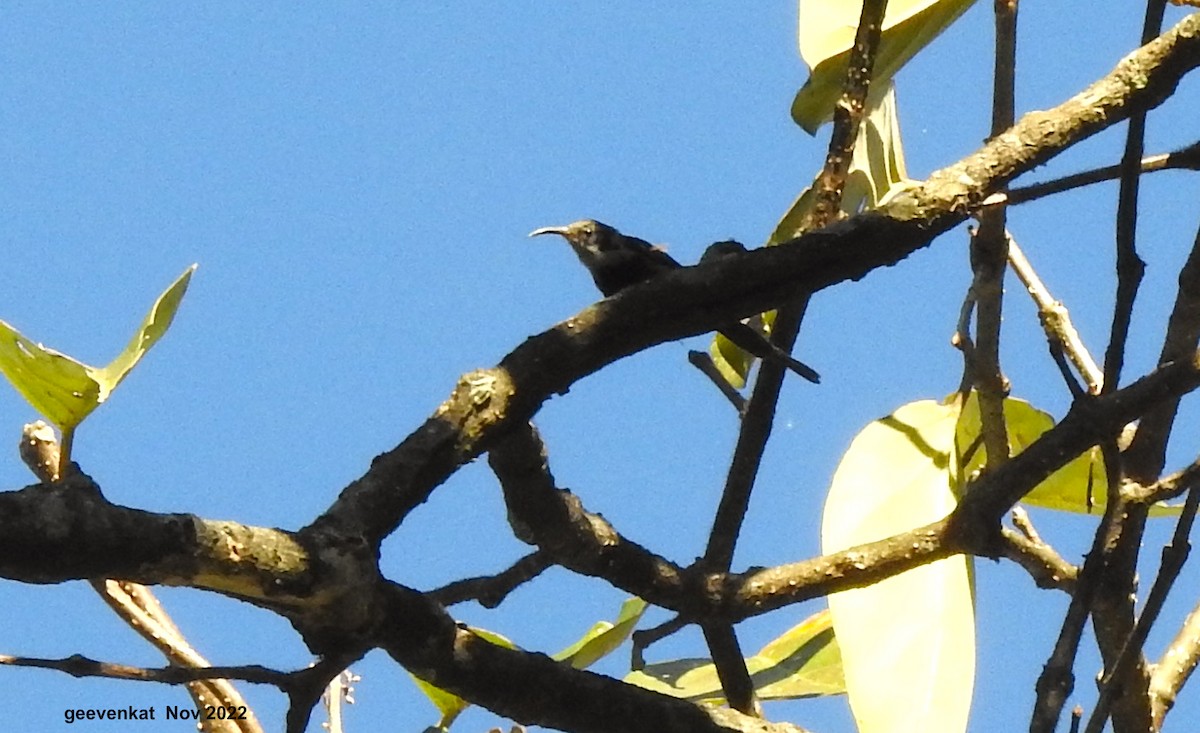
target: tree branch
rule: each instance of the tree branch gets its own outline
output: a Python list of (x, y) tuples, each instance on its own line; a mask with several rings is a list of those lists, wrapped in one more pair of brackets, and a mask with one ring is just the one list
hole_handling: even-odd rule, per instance
[(608, 364), (656, 344), (711, 331), (716, 325), (766, 311), (805, 292), (815, 292), (898, 262), (967, 218), (991, 193), (1073, 145), (1127, 118), (1135, 108), (1151, 108), (1168, 98), (1183, 75), (1200, 64), (1200, 15), (1191, 15), (1166, 34), (1124, 58), (1113, 71), (1081, 93), (1051, 110), (1028, 113), (1011, 129), (987, 142), (979, 151), (893, 197), (881, 210), (865, 213), (821, 231), (796, 237), (791, 246), (763, 248), (663, 275), (604, 300), (517, 347), (495, 368), (465, 374), (451, 395), (422, 426), (397, 447), (376, 458), (367, 474), (348, 486), (313, 526), (330, 532), (361, 536), (374, 547), (458, 467), (484, 453), (495, 439), (513, 425), (527, 422), (547, 399)]

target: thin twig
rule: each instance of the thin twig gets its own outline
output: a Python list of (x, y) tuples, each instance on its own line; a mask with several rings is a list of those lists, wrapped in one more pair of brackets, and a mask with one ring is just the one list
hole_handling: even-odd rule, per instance
[(429, 591), (427, 595), (443, 605), (448, 606), (474, 599), (485, 608), (497, 608), (514, 589), (535, 578), (554, 563), (546, 553), (539, 550), (528, 554), (518, 560), (508, 568), (495, 575), (463, 579), (449, 583), (439, 588)]
[(1191, 676), (1200, 661), (1200, 605), (1196, 605), (1189, 614), (1152, 673), (1150, 687), (1152, 718), (1156, 730), (1160, 727), (1165, 716), (1174, 704), (1179, 691)]
[(1062, 303), (1054, 299), (1015, 240), (1009, 235), (1008, 258), (1013, 270), (1025, 287), (1038, 309), (1039, 318), (1051, 344), (1058, 344), (1084, 381), (1090, 394), (1099, 394), (1103, 378), (1102, 371), (1091, 356), (1071, 321), (1068, 311)]
[(755, 693), (754, 684), (744, 660), (744, 656), (733, 625), (725, 623), (708, 623), (700, 625), (725, 697), (727, 701), (737, 700), (744, 701), (741, 705), (749, 705), (750, 709), (741, 709), (730, 702), (730, 706), (746, 714), (761, 717), (762, 710)]
[[(1195, 352), (1200, 342), (1200, 226), (1198, 229), (1191, 250), (1179, 273), (1177, 291), (1160, 352), (1159, 365), (1187, 357)], [(1143, 483), (1158, 475), (1165, 464), (1166, 448), (1180, 404), (1179, 400), (1171, 400), (1148, 413), (1139, 423), (1132, 441), (1125, 452), (1125, 462), (1132, 477)]]
[(1065, 559), (1039, 536), (1024, 509), (1016, 506), (1012, 512), (1012, 519), (1019, 532), (1002, 527), (1001, 534), (1005, 544), (1004, 552), (1006, 557), (1015, 562), (1029, 573), (1039, 588), (1064, 590), (1068, 593), (1073, 592), (1079, 569)]
[(973, 340), (971, 336), (971, 318), (974, 311), (975, 302), (973, 293), (969, 287), (960, 307), (959, 315), (955, 332), (951, 338), (951, 345), (962, 352), (965, 366), (957, 391), (964, 404), (973, 387), (971, 375), (975, 371), (969, 366), (975, 358), (975, 349)]
[[(1123, 156), (1120, 165), (1120, 184), (1116, 221), (1116, 268), (1118, 280), (1110, 338), (1105, 356), (1104, 375), (1104, 389), (1114, 389), (1119, 380), (1124, 361), (1126, 344), (1134, 303), (1146, 266), (1137, 253), (1136, 241), (1137, 208), (1144, 143), (1146, 110), (1138, 109), (1130, 116)], [(1141, 42), (1145, 45), (1160, 34), (1166, 0), (1148, 0)]]
[[(1092, 610), (1096, 640), (1107, 670), (1116, 665), (1136, 628), (1135, 592), (1137, 585), (1137, 568), (1147, 514), (1146, 506), (1128, 506), (1118, 487), (1127, 479), (1142, 482), (1157, 479), (1157, 471), (1149, 473), (1112, 447), (1102, 445), (1109, 484), (1109, 502), (1117, 504), (1118, 515), (1106, 513), (1106, 521), (1101, 525), (1103, 561), (1098, 567), (1101, 572), (1094, 578), (1097, 588)], [(1133, 310), (1145, 270), (1145, 264), (1138, 254), (1136, 236), (1139, 194), (1147, 109), (1134, 109), (1130, 117), (1123, 154), (1115, 226), (1115, 237), (1117, 282), (1110, 335), (1104, 358), (1104, 391), (1115, 390), (1123, 370)], [(1125, 660), (1121, 677), (1115, 682), (1126, 693), (1113, 705), (1114, 728), (1118, 730), (1138, 730), (1149, 728), (1151, 714), (1148, 695), (1149, 672), (1139, 644), (1135, 659)], [(1143, 45), (1161, 35), (1166, 0), (1147, 0), (1141, 36)]]
[(745, 413), (746, 399), (725, 378), (716, 366), (711, 356), (706, 352), (695, 350), (688, 350), (688, 361), (711, 381), (735, 408), (740, 415)]
[(649, 629), (635, 631), (631, 635), (631, 670), (642, 670), (645, 666), (644, 651), (655, 643), (668, 636), (672, 635), (688, 625), (686, 620), (682, 615), (677, 615), (667, 621)]
[(1183, 469), (1165, 477), (1150, 485), (1144, 485), (1132, 483), (1123, 490), (1130, 502), (1147, 505), (1175, 498), (1187, 491), (1200, 477), (1200, 459)]
[[(1111, 165), (1072, 174), (1062, 178), (1021, 187), (1014, 187), (1006, 193), (996, 194), (995, 202), (1016, 205), (1033, 201), (1048, 196), (1093, 184), (1113, 180), (1120, 177), (1121, 165)], [(1200, 170), (1200, 142), (1196, 142), (1173, 152), (1144, 157), (1141, 162), (1141, 173), (1147, 173), (1175, 169)], [(994, 202), (990, 198), (988, 203)]]
[(0, 665), (46, 669), (59, 671), (78, 678), (87, 677), (99, 677), (177, 685), (215, 678), (237, 679), (254, 684), (269, 684), (286, 691), (293, 673), (287, 673), (258, 665), (218, 667), (193, 667), (171, 666), (159, 668), (149, 668), (103, 662), (76, 654), (69, 657), (54, 659), (4, 655), (0, 655)]

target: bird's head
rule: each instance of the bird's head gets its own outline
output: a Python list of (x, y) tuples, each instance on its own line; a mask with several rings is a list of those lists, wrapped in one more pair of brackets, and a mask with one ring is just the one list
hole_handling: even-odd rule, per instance
[(585, 263), (607, 251), (615, 245), (617, 232), (611, 227), (595, 220), (585, 219), (563, 226), (542, 227), (531, 232), (530, 237), (538, 236), (546, 234), (556, 234), (562, 236), (566, 240)]

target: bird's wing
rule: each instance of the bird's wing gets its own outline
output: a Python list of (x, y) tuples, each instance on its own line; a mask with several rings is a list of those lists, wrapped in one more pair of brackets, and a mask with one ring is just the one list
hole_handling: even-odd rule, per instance
[(665, 247), (661, 245), (652, 245), (644, 240), (634, 237), (626, 236), (627, 241), (644, 255), (646, 259), (662, 269), (671, 269), (681, 267), (681, 264), (668, 254)]

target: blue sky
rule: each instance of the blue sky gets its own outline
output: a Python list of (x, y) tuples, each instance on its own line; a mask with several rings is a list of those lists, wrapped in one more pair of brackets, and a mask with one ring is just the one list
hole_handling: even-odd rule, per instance
[[(659, 244), (689, 263), (714, 239), (760, 243), (821, 164), (826, 138), (809, 138), (788, 119), (789, 104), (807, 74), (796, 52), (793, 3), (473, 3), (222, 4), (5, 4), (0, 16), (0, 316), (37, 340), (96, 364), (114, 357), (157, 294), (193, 261), (201, 264), (171, 333), (79, 433), (76, 458), (118, 504), (289, 528), (301, 527), (382, 452), (416, 428), (468, 369), (493, 364), (514, 346), (597, 299), (589, 279), (562, 243), (524, 238), (535, 227), (593, 216)], [(956, 387), (961, 363), (949, 341), (969, 274), (962, 228), (893, 268), (817, 296), (809, 312), (798, 352), (826, 377), (821, 387), (790, 381), (735, 565), (766, 565), (814, 555), (823, 493), (841, 453), (862, 425), (911, 400), (942, 396)], [(556, 477), (629, 536), (685, 564), (701, 553), (738, 426), (726, 403), (683, 358), (698, 339), (641, 353), (581, 382), (538, 415)], [(910, 176), (920, 178), (974, 150), (987, 133), (991, 35), (990, 3), (980, 3), (899, 75), (900, 113)], [(525, 551), (508, 531), (496, 481), (481, 462), (459, 472), (385, 544), (384, 568), (391, 578), (421, 589), (501, 568)], [(1034, 683), (1067, 602), (1006, 565), (978, 565), (981, 650), (972, 731), (1025, 723)], [(1113, 184), (1014, 210), (1009, 227), (1099, 356), (1111, 317)], [(1140, 35), (1141, 9), (1107, 0), (1022, 7), (1019, 110), (1051, 107), (1110, 69)], [(0, 652), (44, 656), (79, 654), (135, 665), (161, 662), (80, 583), (36, 588), (0, 582)], [(1167, 172), (1146, 180), (1140, 235), (1149, 270), (1134, 328), (1129, 375), (1153, 366), (1177, 270), (1195, 233), (1196, 178)], [(528, 648), (554, 652), (595, 620), (614, 615), (623, 595), (598, 583), (553, 570), (493, 613), (468, 604), (451, 609), (459, 619), (504, 633)], [(307, 664), (309, 655), (284, 621), (199, 591), (167, 589), (160, 594), (197, 646), (215, 663)], [(62, 708), (182, 704), (179, 689), (114, 682), (77, 682), (49, 672), (11, 671), (0, 693), (0, 720), (30, 730), (62, 730)], [(1034, 312), (1015, 282), (1009, 284), (1003, 357), (1016, 393), (1061, 416), (1069, 400), (1048, 358)], [(376, 653), (354, 668), (362, 676), (349, 730), (418, 730), (437, 716), (391, 661)], [(1192, 142), (1200, 107), (1193, 78), (1150, 124), (1148, 152)], [(828, 732), (850, 729), (845, 703), (835, 700), (770, 705), (767, 714)], [(1067, 153), (1029, 180), (1117, 161), (1123, 133), (1116, 129)], [(1070, 558), (1087, 547), (1091, 518), (1034, 517)], [(814, 602), (738, 627), (749, 651), (820, 607)], [(21, 424), (36, 417), (11, 389), (1, 389), (0, 426), (15, 444)], [(701, 655), (700, 635), (690, 631), (651, 650), (651, 658)], [(266, 687), (245, 692), (269, 726), (282, 719), (282, 697)], [(12, 450), (0, 463), (0, 487), (17, 489), (31, 480)], [(1077, 669), (1080, 701), (1087, 703), (1098, 661), (1086, 656)], [(481, 730), (499, 721), (478, 710), (459, 722), (462, 730)], [(1176, 598), (1162, 625), (1177, 624), (1188, 605)], [(1193, 459), (1194, 446), (1173, 445), (1173, 466)], [(1175, 718), (1200, 714), (1186, 692)], [(1149, 558), (1169, 530), (1160, 528), (1146, 541)], [(1179, 588), (1196, 587), (1196, 568), (1188, 567)]]

